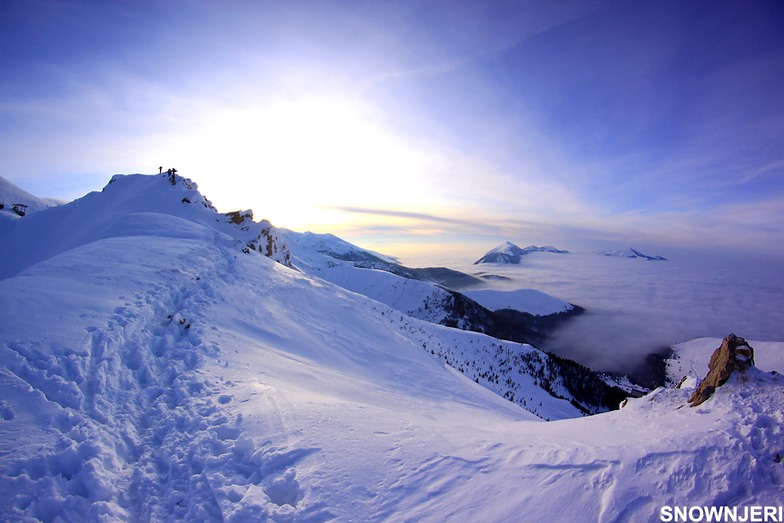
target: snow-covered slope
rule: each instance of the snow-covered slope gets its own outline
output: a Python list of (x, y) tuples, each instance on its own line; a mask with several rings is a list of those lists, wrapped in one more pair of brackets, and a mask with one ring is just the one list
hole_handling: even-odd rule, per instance
[[(461, 293), (447, 289), (428, 281), (389, 272), (390, 266), (383, 264), (384, 269), (362, 268), (369, 257), (355, 247), (345, 261), (332, 255), (325, 256), (324, 246), (320, 241), (315, 252), (308, 253), (290, 232), (285, 236), (294, 246), (293, 261), (299, 265), (304, 258), (312, 261), (304, 266), (313, 275), (391, 307), (407, 316), (450, 327), (487, 334), (496, 338), (527, 344), (538, 343), (570, 316), (582, 312), (580, 308), (533, 290), (523, 290), (514, 292), (478, 291), (478, 296), (487, 302), (487, 306), (466, 292)], [(570, 360), (553, 356), (511, 355), (499, 341), (499, 346), (484, 344), (466, 351), (458, 346), (443, 346), (434, 353), (445, 360), (448, 364), (507, 398), (548, 419), (569, 415), (565, 413), (551, 414), (529, 403), (525, 395), (521, 396), (520, 385), (532, 382), (559, 398), (566, 398), (586, 413), (596, 413), (616, 408), (623, 394), (591, 370)], [(327, 236), (326, 241), (334, 243), (336, 238)], [(493, 311), (491, 306), (500, 304), (497, 311)], [(397, 264), (391, 270), (399, 273)]]
[[(104, 189), (39, 216), (32, 216), (16, 222), (14, 228), (1, 238), (9, 250), (0, 272), (0, 277), (12, 275), (35, 263), (81, 245), (114, 236), (154, 236), (201, 239), (223, 235), (233, 240), (236, 251), (248, 254), (258, 251), (286, 265), (291, 265), (291, 256), (285, 243), (278, 235), (295, 242), (297, 249), (293, 261), (312, 260), (305, 266), (320, 277), (331, 275), (344, 286), (420, 319), (468, 330), (492, 333), (503, 338), (527, 341), (534, 331), (508, 323), (455, 292), (446, 290), (432, 283), (399, 277), (387, 272), (354, 268), (357, 261), (391, 264), (391, 259), (362, 250), (332, 235), (299, 234), (286, 231), (281, 233), (268, 222), (252, 222), (253, 211), (239, 211), (219, 215), (208, 200), (199, 193), (196, 184), (185, 178), (163, 174), (159, 176), (115, 176)], [(581, 376), (580, 367), (557, 359), (544, 358), (545, 371), (534, 365), (524, 372), (546, 373), (547, 379), (540, 384), (553, 395), (575, 401), (587, 412), (603, 411), (615, 404), (615, 391), (604, 389), (594, 376)], [(483, 354), (461, 353), (465, 360), (453, 358), (452, 363), (478, 375), (474, 378), (518, 403), (526, 397), (518, 392), (519, 378), (505, 376), (511, 369), (489, 372), (488, 368), (501, 367), (503, 355), (485, 348)], [(536, 411), (547, 419), (564, 416), (564, 411), (558, 408), (558, 414)], [(598, 386), (585, 388), (586, 381)]]
[(386, 264), (399, 264), (398, 259), (372, 251), (360, 248), (332, 234), (318, 234), (310, 232), (300, 233), (286, 230), (284, 232), (293, 252), (298, 266), (304, 269), (318, 270), (348, 263), (360, 262)]
[(502, 264), (519, 264), (522, 257), (533, 252), (544, 252), (560, 254), (568, 253), (568, 251), (558, 249), (553, 246), (540, 246), (531, 245), (521, 248), (508, 240), (492, 249), (473, 264), (483, 264), (487, 263)]
[(617, 250), (608, 250), (600, 251), (599, 254), (606, 256), (625, 258), (631, 258), (644, 259), (650, 261), (665, 261), (668, 259), (662, 256), (648, 255), (644, 254), (637, 250), (630, 247), (629, 248)]
[(362, 249), (331, 234), (298, 233), (285, 230), (286, 240), (291, 249), (295, 266), (310, 274), (333, 283), (351, 291), (371, 298), (408, 315), (438, 324), (448, 324), (454, 317), (444, 306), (451, 293), (442, 287), (424, 279), (415, 278), (413, 274), (405, 274), (409, 269), (400, 265), (395, 258)]
[[(722, 340), (718, 338), (705, 337), (677, 344), (672, 347), (672, 354), (667, 361), (666, 371), (668, 383), (677, 384), (685, 378), (691, 378), (698, 379), (703, 377), (707, 371), (709, 362), (714, 350), (721, 345)], [(759, 369), (770, 372), (774, 371), (780, 374), (784, 374), (784, 343), (778, 342), (750, 341), (751, 346), (755, 349), (755, 364)]]
[(489, 289), (463, 291), (463, 293), (487, 308), (494, 311), (509, 309), (540, 316), (563, 313), (574, 309), (574, 305), (534, 289), (518, 289), (510, 291), (505, 291)]
[(309, 274), (319, 275), (320, 271), (338, 266), (348, 266), (371, 269), (382, 270), (404, 278), (425, 281), (449, 288), (464, 288), (482, 284), (482, 280), (462, 272), (443, 267), (411, 268), (403, 265), (395, 258), (359, 247), (331, 234), (318, 234), (310, 232), (301, 233), (280, 228), (279, 232), (291, 250), (294, 265)]
[(176, 238), (199, 238), (224, 234), (234, 238), (239, 249), (262, 249), (264, 253), (285, 263), (287, 254), (284, 244), (278, 241), (276, 232), (267, 221), (252, 222), (252, 212), (248, 211), (220, 215), (209, 201), (199, 193), (197, 185), (188, 179), (177, 176), (148, 176), (136, 175), (114, 176), (102, 192), (93, 192), (77, 200), (19, 220), (3, 234), (4, 250), (3, 262), (0, 266), (0, 278), (9, 277), (34, 264), (76, 247), (109, 237), (155, 235)]
[[(401, 277), (385, 271), (359, 268), (348, 265), (343, 265), (317, 272), (318, 276), (349, 290), (375, 299), (411, 316), (436, 323), (440, 323), (449, 318), (441, 305), (448, 300), (450, 292), (432, 283)], [(539, 316), (563, 313), (572, 310), (574, 306), (562, 300), (533, 289), (519, 289), (511, 291), (504, 291), (489, 289), (466, 290), (461, 293), (491, 311), (510, 309)]]
[[(558, 418), (578, 410), (535, 386), (539, 376), (515, 374), (522, 365), (535, 365), (547, 356), (532, 348), (413, 319), (386, 306), (276, 262), (247, 247), (260, 224), (236, 222), (196, 201), (184, 179), (170, 185), (156, 177), (121, 177), (86, 202), (72, 204), (68, 214), (41, 211), (22, 228), (30, 238), (52, 240), (42, 229), (55, 225), (43, 217), (74, 219), (81, 208), (85, 232), (53, 247), (29, 246), (38, 263), (18, 263), (0, 282), (0, 323), (0, 521), (85, 521), (656, 521), (662, 505), (775, 505), (783, 498), (784, 472), (774, 456), (782, 450), (782, 378), (757, 372), (728, 384), (698, 409), (683, 407), (689, 391), (666, 389), (607, 414), (548, 423), (488, 390), (495, 383), (514, 379), (531, 407)], [(484, 350), (507, 354), (509, 374), (496, 365), (476, 374), (446, 366), (445, 361), (480, 359)], [(113, 225), (102, 230), (94, 204)], [(127, 195), (151, 206), (137, 210)]]
[[(435, 282), (449, 281), (473, 285), (475, 279), (463, 273), (445, 268), (412, 269), (401, 265), (393, 258), (362, 249), (331, 234), (298, 233), (285, 230), (281, 233), (290, 247), (294, 266), (310, 274), (387, 305), (409, 316), (437, 324), (490, 335), (497, 338), (528, 344), (538, 344), (572, 316), (581, 313), (582, 309), (534, 290), (521, 290), (516, 292), (478, 291), (477, 296), (488, 302), (486, 306), (465, 292), (457, 292)], [(621, 394), (592, 371), (570, 360), (548, 356), (535, 365), (528, 361), (519, 372), (540, 375), (540, 385), (555, 395), (572, 400), (586, 412), (593, 413), (615, 408)], [(450, 365), (476, 375), (477, 380), (490, 379), (492, 388), (505, 397), (521, 402), (517, 389), (518, 379), (507, 365), (508, 355), (494, 349), (472, 358), (465, 354), (450, 361)], [(499, 368), (498, 372), (488, 372), (486, 368)]]
[(29, 193), (18, 187), (0, 175), (0, 219), (7, 217), (19, 217), (19, 214), (13, 210), (14, 206), (20, 204), (24, 206), (22, 209), (25, 215), (31, 214), (47, 208), (62, 204), (63, 202), (50, 198), (40, 198)]
[(450, 292), (429, 282), (402, 277), (382, 270), (358, 268), (352, 265), (341, 265), (317, 272), (318, 276), (348, 290), (374, 299), (410, 316), (439, 324), (443, 323), (449, 320), (451, 316), (443, 306), (450, 296)]

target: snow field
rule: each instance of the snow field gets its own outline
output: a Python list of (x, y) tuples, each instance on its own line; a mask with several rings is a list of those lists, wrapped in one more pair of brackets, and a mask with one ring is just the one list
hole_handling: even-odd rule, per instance
[(495, 311), (506, 309), (510, 309), (542, 316), (570, 311), (574, 308), (571, 304), (537, 290), (533, 289), (518, 289), (511, 291), (505, 291), (489, 289), (463, 291), (464, 294), (489, 309)]
[[(4, 311), (3, 325), (23, 324), (28, 330), (25, 343), (9, 343), (3, 347), (8, 365), (7, 382), (14, 388), (41, 390), (36, 402), (52, 414), (47, 424), (55, 429), (46, 438), (52, 453), (37, 451), (33, 454), (3, 464), (12, 479), (6, 491), (19, 492), (13, 508), (47, 521), (54, 514), (97, 517), (103, 514), (121, 519), (157, 518), (177, 513), (160, 514), (147, 500), (176, 495), (178, 483), (197, 480), (192, 467), (202, 459), (203, 438), (213, 438), (217, 427), (225, 425), (207, 397), (210, 385), (196, 374), (204, 353), (215, 349), (202, 345), (198, 332), (186, 319), (208, 294), (203, 287), (209, 279), (209, 271), (200, 275), (185, 268), (196, 260), (200, 269), (210, 267), (198, 253), (203, 245), (185, 241), (174, 244), (160, 238), (147, 237), (100, 241), (72, 251), (39, 266), (18, 278), (4, 281), (3, 293), (10, 292), (19, 309)], [(45, 289), (30, 289), (30, 279), (64, 297), (64, 303), (35, 304), (35, 298), (48, 294)], [(170, 463), (179, 453), (190, 456), (190, 460)], [(76, 281), (66, 268), (84, 271)], [(26, 432), (36, 433), (35, 428), (28, 426)], [(189, 442), (179, 446), (177, 439)]]
[[(575, 407), (544, 392), (530, 375), (514, 374), (521, 364), (538, 365), (543, 355), (533, 348), (422, 322), (377, 302), (241, 249), (257, 231), (227, 224), (203, 206), (181, 203), (183, 186), (156, 201), (168, 180), (155, 177), (153, 194), (145, 178), (118, 178), (103, 194), (117, 202), (101, 204), (106, 222), (96, 221), (95, 207), (72, 203), (70, 223), (85, 225), (75, 230), (54, 227), (42, 218), (12, 232), (16, 247), (36, 239), (0, 284), (0, 415), (0, 519), (14, 521), (554, 521), (657, 521), (662, 505), (778, 505), (784, 496), (782, 377), (756, 370), (732, 380), (699, 408), (687, 407), (688, 389), (659, 389), (613, 413), (543, 423), (532, 412), (555, 418), (574, 414)], [(492, 392), (501, 383), (526, 403), (532, 413)]]
[[(708, 365), (712, 354), (721, 344), (722, 340), (718, 338), (705, 337), (680, 343), (673, 346), (673, 355), (667, 362), (667, 376), (670, 383), (677, 384), (684, 378), (701, 379), (708, 372)], [(755, 367), (768, 372), (774, 371), (784, 375), (784, 343), (778, 342), (748, 341), (755, 351)]]

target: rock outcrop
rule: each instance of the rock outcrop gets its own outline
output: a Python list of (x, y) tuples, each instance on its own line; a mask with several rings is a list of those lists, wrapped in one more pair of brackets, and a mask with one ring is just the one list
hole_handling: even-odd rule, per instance
[[(276, 228), (267, 220), (263, 220), (256, 225), (261, 226), (261, 230), (255, 238), (247, 242), (246, 246), (243, 248), (243, 252), (250, 253), (252, 249), (288, 267), (292, 268), (291, 254), (285, 242), (281, 240)], [(245, 211), (250, 213), (252, 222), (252, 211)], [(233, 224), (237, 222), (232, 218)]]
[(229, 218), (229, 221), (237, 225), (240, 225), (247, 221), (252, 222), (253, 220), (253, 210), (246, 210), (244, 211), (233, 211), (224, 214)]
[(754, 365), (754, 350), (746, 340), (731, 333), (722, 342), (721, 346), (714, 351), (709, 363), (709, 372), (701, 382), (688, 401), (692, 407), (700, 405), (710, 397), (716, 389), (726, 383), (732, 373), (736, 371), (742, 372)]

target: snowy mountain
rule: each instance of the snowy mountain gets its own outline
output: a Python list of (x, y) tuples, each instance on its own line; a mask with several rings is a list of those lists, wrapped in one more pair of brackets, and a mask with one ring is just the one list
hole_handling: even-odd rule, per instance
[[(248, 211), (220, 215), (189, 180), (176, 176), (117, 176), (102, 192), (13, 221), (0, 240), (14, 256), (0, 263), (0, 301), (0, 342), (0, 520), (7, 521), (573, 521), (655, 521), (663, 506), (774, 506), (783, 498), (784, 472), (781, 464), (782, 378), (755, 369), (723, 386), (699, 409), (687, 406), (689, 389), (661, 389), (614, 412), (581, 418), (570, 394), (549, 356), (531, 347), (422, 321), (296, 268), (297, 258), (285, 247), (289, 237), (266, 222), (252, 222)], [(561, 421), (546, 424), (536, 414)]]
[(546, 252), (560, 254), (568, 253), (568, 251), (558, 249), (552, 246), (544, 246), (540, 247), (533, 245), (521, 248), (513, 243), (507, 241), (492, 249), (473, 264), (483, 264), (487, 263), (504, 264), (519, 264), (522, 257), (533, 252)]
[(257, 250), (287, 265), (289, 254), (283, 243), (278, 240), (276, 231), (269, 222), (252, 222), (252, 211), (234, 212), (222, 216), (198, 191), (197, 184), (180, 177), (133, 175), (116, 175), (101, 192), (93, 192), (75, 201), (40, 212), (17, 221), (4, 235), (3, 241), (6, 248), (0, 271), (0, 279), (12, 276), (32, 265), (77, 247), (111, 237), (156, 235), (165, 237), (201, 239), (205, 236), (226, 235), (233, 239), (239, 250)]
[(462, 293), (485, 307), (493, 311), (509, 309), (540, 316), (565, 313), (575, 309), (574, 305), (534, 289), (518, 289), (510, 291), (504, 291), (491, 289), (466, 290)]
[[(492, 290), (456, 291), (449, 288), (450, 284), (462, 287), (480, 285), (481, 280), (458, 271), (441, 267), (414, 269), (400, 265), (396, 259), (374, 252), (365, 250), (331, 234), (299, 233), (282, 229), (286, 244), (290, 250), (294, 266), (310, 274), (371, 298), (415, 318), (451, 327), (487, 334), (497, 338), (537, 345), (572, 316), (582, 313), (583, 309), (533, 289), (523, 289), (512, 292), (500, 292)], [(579, 378), (575, 375), (578, 381), (587, 380), (595, 385), (600, 397), (607, 396), (613, 400), (600, 400), (598, 405), (614, 405), (615, 391), (605, 389), (592, 375)], [(574, 392), (585, 387), (573, 384)], [(589, 404), (596, 399), (585, 399)]]
[(317, 234), (310, 232), (300, 233), (283, 229), (279, 229), (290, 248), (297, 267), (311, 274), (318, 274), (321, 270), (348, 265), (359, 268), (382, 270), (405, 278), (425, 281), (449, 288), (469, 287), (481, 284), (482, 280), (462, 272), (443, 267), (411, 268), (403, 265), (395, 258), (361, 248), (331, 234)]
[(48, 198), (39, 198), (21, 189), (0, 175), (0, 219), (12, 217), (18, 217), (29, 214), (54, 206), (62, 204), (59, 200)]
[(600, 251), (599, 254), (612, 257), (645, 259), (651, 261), (666, 261), (667, 258), (660, 256), (652, 256), (644, 254), (637, 250), (630, 247), (629, 248), (617, 250), (608, 250)]
[[(114, 177), (101, 193), (94, 193), (42, 215), (19, 221), (14, 229), (3, 238), (9, 252), (0, 271), (0, 277), (11, 276), (32, 264), (83, 244), (114, 235), (127, 236), (147, 235), (153, 229), (159, 237), (202, 237), (204, 227), (211, 235), (224, 234), (231, 238), (237, 251), (247, 254), (259, 252), (288, 266), (298, 262), (322, 280), (333, 281), (347, 289), (362, 294), (413, 317), (447, 326), (488, 334), (498, 338), (526, 343), (541, 339), (557, 319), (538, 319), (524, 314), (509, 318), (492, 312), (460, 294), (429, 282), (406, 278), (385, 271), (357, 268), (356, 263), (377, 262), (389, 270), (390, 264), (405, 270), (391, 259), (359, 248), (332, 235), (299, 234), (288, 231), (281, 232), (266, 221), (254, 223), (252, 210), (219, 214), (208, 200), (201, 195), (196, 184), (182, 177), (165, 175), (155, 177), (132, 175)], [(520, 379), (515, 372), (543, 375), (536, 383), (552, 395), (572, 401), (582, 412), (591, 413), (607, 410), (617, 405), (620, 395), (590, 371), (572, 362), (551, 356), (513, 368), (502, 365), (509, 356), (493, 347), (482, 346), (471, 351), (460, 350), (449, 355), (449, 364), (462, 369), (500, 394), (521, 404), (527, 399), (519, 394)], [(287, 241), (292, 241), (295, 255), (288, 250)], [(554, 415), (538, 411), (544, 418), (551, 419)], [(581, 412), (570, 410), (572, 416)]]

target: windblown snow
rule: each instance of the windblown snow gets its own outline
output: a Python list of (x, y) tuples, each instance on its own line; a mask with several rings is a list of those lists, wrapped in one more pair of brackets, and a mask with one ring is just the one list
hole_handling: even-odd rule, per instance
[[(476, 381), (445, 363), (450, 357), (481, 359), (485, 349), (543, 358), (537, 349), (421, 321), (384, 304), (287, 266), (286, 250), (270, 223), (220, 215), (190, 181), (175, 176), (118, 176), (101, 192), (15, 220), (2, 230), (3, 257), (0, 272), (0, 518), (5, 521), (565, 521), (656, 521), (663, 505), (779, 505), (784, 496), (782, 377), (754, 369), (743, 379), (733, 379), (698, 409), (687, 407), (688, 389), (659, 389), (617, 411), (582, 418), (573, 404), (544, 392), (530, 375), (510, 379), (531, 405), (531, 412), (499, 396), (487, 376)], [(561, 421), (542, 422), (535, 412)], [(784, 346), (771, 344), (765, 350), (784, 350)]]

